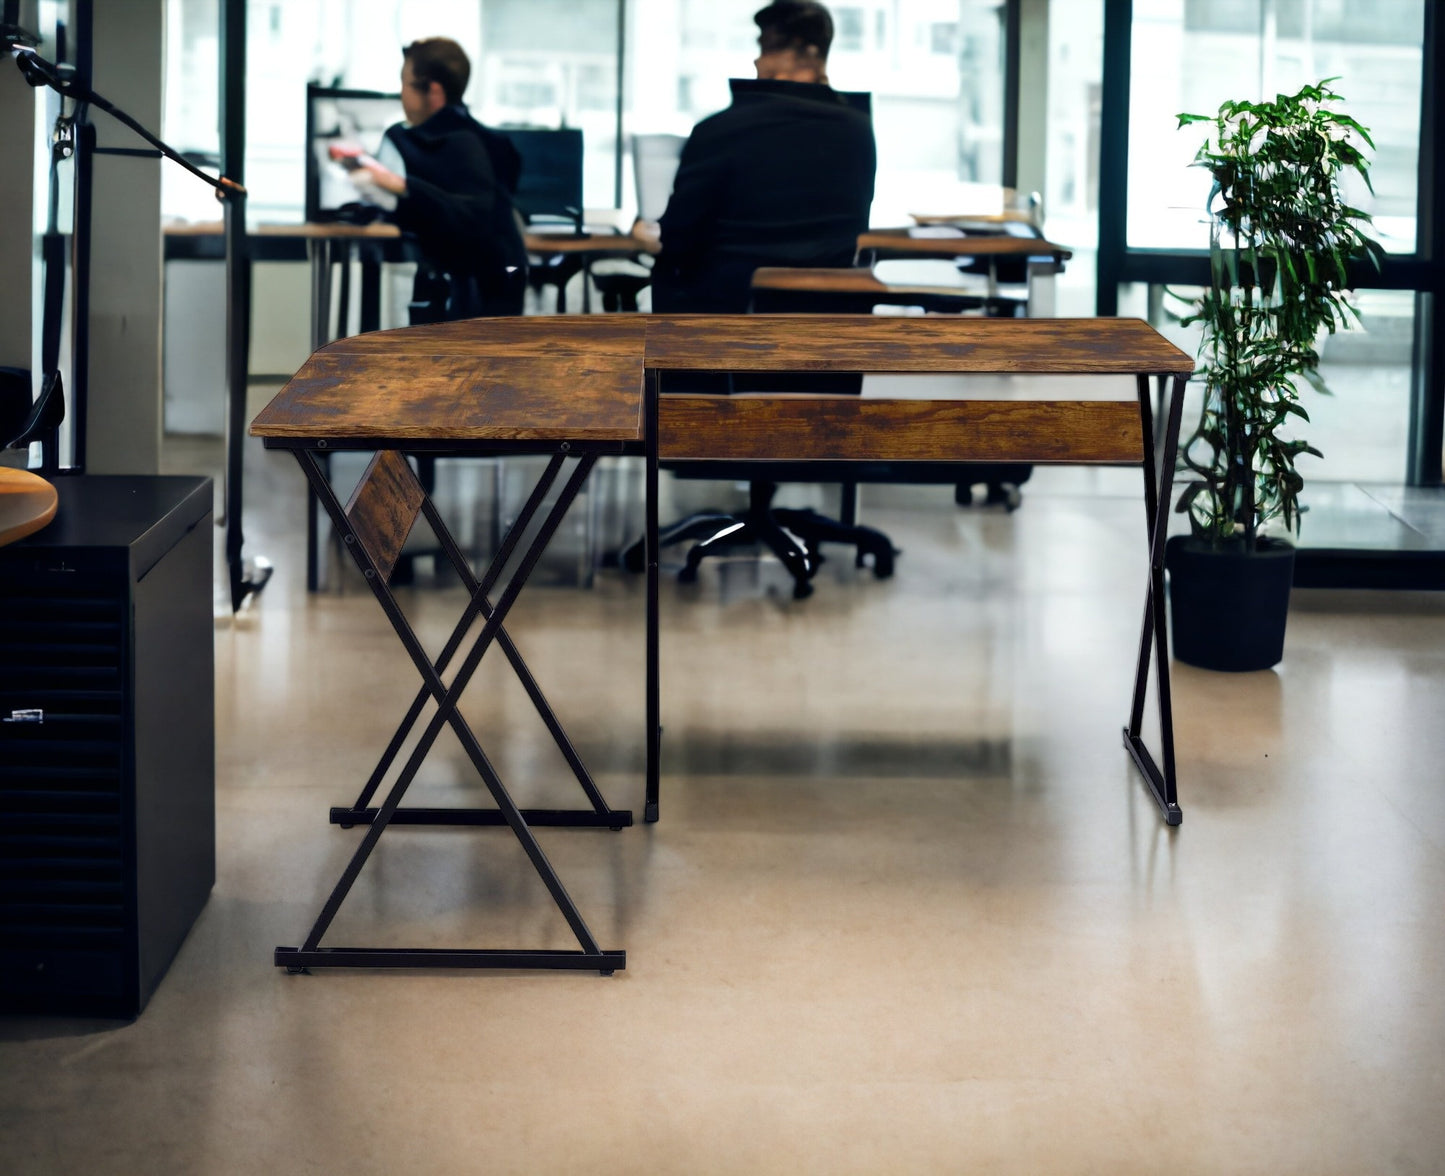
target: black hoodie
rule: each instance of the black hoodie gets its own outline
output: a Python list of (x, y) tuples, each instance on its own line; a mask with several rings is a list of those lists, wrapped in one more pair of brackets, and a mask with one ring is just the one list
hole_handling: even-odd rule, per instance
[(747, 309), (752, 270), (765, 265), (833, 267), (853, 264), (857, 236), (867, 229), (876, 167), (876, 152), (870, 118), (827, 85), (772, 81), (732, 81), (733, 105), (697, 124), (684, 147), (669, 204), (661, 220), (662, 248), (654, 275), (653, 309), (662, 312), (740, 313)]
[(525, 269), (526, 253), (511, 198), (520, 172), (520, 157), (509, 141), (475, 121), (461, 105), (443, 107), (418, 126), (395, 125), (385, 133), (405, 162), (408, 191), (390, 218), (405, 231), (415, 235), (427, 262), (455, 279), (473, 278), (484, 293), (502, 287), (507, 268)]

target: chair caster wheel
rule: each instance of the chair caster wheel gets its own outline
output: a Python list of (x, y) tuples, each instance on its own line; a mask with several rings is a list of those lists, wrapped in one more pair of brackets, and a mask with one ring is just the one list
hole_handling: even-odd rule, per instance
[(795, 600), (805, 599), (813, 593), (814, 589), (813, 585), (810, 581), (802, 580), (795, 580), (792, 595)]
[(677, 577), (679, 583), (686, 584), (696, 583), (698, 576), (698, 567), (689, 564), (680, 569)]
[(1021, 504), (1021, 492), (1016, 486), (1006, 483), (1000, 484), (990, 484), (987, 489), (987, 494), (985, 500), (985, 505), (1003, 505), (1008, 513), (1017, 510)]
[(634, 573), (642, 573), (645, 569), (645, 545), (641, 543), (635, 543), (624, 550), (619, 557), (620, 564), (628, 571)]

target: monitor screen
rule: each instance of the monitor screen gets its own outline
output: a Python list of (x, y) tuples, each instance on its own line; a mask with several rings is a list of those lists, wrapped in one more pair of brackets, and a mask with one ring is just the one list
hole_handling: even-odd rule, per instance
[(503, 126), (495, 129), (511, 141), (521, 157), (521, 172), (514, 200), (517, 209), (527, 222), (563, 221), (580, 227), (583, 216), (583, 136), (581, 129), (545, 129), (509, 127)]
[(307, 85), (306, 186), (305, 216), (308, 223), (345, 219), (358, 209), (360, 199), (358, 189), (350, 180), (345, 169), (330, 157), (330, 147), (335, 144), (355, 146), (372, 155), (380, 149), (384, 133), (390, 126), (404, 119), (399, 95), (359, 90), (334, 89)]

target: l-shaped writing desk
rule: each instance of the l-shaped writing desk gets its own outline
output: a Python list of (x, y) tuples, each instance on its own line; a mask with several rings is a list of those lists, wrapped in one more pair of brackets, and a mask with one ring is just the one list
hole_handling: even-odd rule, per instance
[[(507, 614), (599, 455), (634, 454), (646, 459), (646, 820), (659, 817), (661, 748), (659, 657), (658, 460), (1013, 462), (1139, 466), (1148, 569), (1134, 691), (1123, 740), (1168, 825), (1179, 824), (1164, 606), (1163, 557), (1183, 396), (1193, 361), (1141, 321), (784, 315), (744, 316), (554, 316), (476, 320), (379, 332), (344, 339), (318, 350), (252, 423), (268, 448), (292, 450), (423, 679), (415, 701), (354, 805), (333, 811), (333, 822), (369, 828), (302, 947), (276, 949), (277, 966), (582, 968), (610, 972), (625, 965), (625, 952), (601, 950), (532, 833), (535, 826), (625, 827), (633, 816), (606, 804), (503, 625)], [(332, 948), (319, 943), (384, 829), (391, 824), (509, 825), (579, 940), (579, 950)], [(754, 393), (734, 396), (664, 394), (664, 373), (702, 371), (728, 373), (846, 372), (872, 374), (1127, 376), (1135, 381), (1132, 399), (930, 399)], [(575, 810), (519, 810), (456, 706), (485, 650), (500, 647), (566, 758), (589, 805)], [(476, 577), (405, 458), (407, 454), (547, 453), (550, 462), (484, 575)], [(416, 518), (425, 516), (472, 596), (437, 660), (424, 651), (388, 586), (388, 576)], [(443, 725), (454, 730), (497, 805), (478, 809), (408, 809), (400, 803)], [(342, 448), (376, 452), (349, 503), (339, 501), (316, 457)], [(1151, 658), (1155, 667), (1161, 755), (1157, 762), (1141, 738)], [(1157, 455), (1150, 380), (1169, 382), (1166, 419)], [(392, 771), (430, 699), (437, 708), (398, 772)], [(576, 459), (551, 507), (542, 509), (569, 459)], [(480, 617), (482, 629), (463, 656), (466, 633)], [(370, 804), (387, 777), (393, 778), (381, 803)], [(494, 591), (519, 551), (514, 570), (494, 599)], [(449, 685), (441, 675), (462, 654)]]

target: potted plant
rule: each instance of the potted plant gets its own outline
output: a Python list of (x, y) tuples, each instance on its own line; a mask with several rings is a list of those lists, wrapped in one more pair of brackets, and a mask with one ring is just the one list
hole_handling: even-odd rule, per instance
[[(1214, 181), (1207, 205), (1210, 216), (1210, 284), (1180, 322), (1203, 324), (1199, 370), (1205, 394), (1199, 423), (1180, 449), (1180, 472), (1187, 477), (1175, 509), (1191, 519), (1191, 535), (1170, 538), (1167, 549), (1175, 655), (1186, 663), (1222, 670), (1264, 670), (1281, 660), (1295, 551), (1287, 536), (1300, 524), (1298, 456), (1322, 454), (1292, 431), (1310, 418), (1300, 401), (1301, 381), (1327, 392), (1317, 371), (1319, 337), (1360, 317), (1347, 298), (1350, 264), (1383, 252), (1362, 228), (1371, 218), (1342, 199), (1341, 180), (1352, 169), (1369, 185), (1368, 165), (1355, 139), (1374, 147), (1365, 128), (1336, 108), (1330, 80), (1268, 102), (1225, 102), (1215, 116), (1180, 114), (1179, 125), (1214, 124), (1194, 163), (1209, 170)], [(1271, 523), (1283, 524), (1284, 536), (1267, 532)]]

